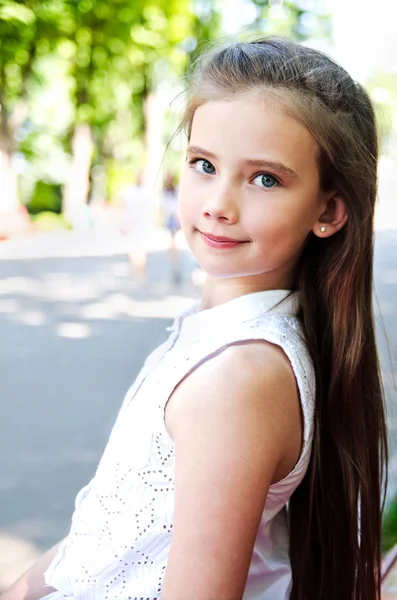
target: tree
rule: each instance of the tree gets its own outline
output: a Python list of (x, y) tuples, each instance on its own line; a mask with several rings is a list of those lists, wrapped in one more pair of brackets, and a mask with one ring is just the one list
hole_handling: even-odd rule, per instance
[(17, 146), (15, 134), (27, 116), (27, 101), (29, 82), (34, 75), (35, 62), (42, 50), (41, 42), (45, 40), (48, 44), (52, 43), (54, 36), (54, 17), (58, 14), (56, 3), (48, 1), (44, 3), (33, 1), (23, 2), (14, 2), (10, 0), (3, 0), (0, 4), (0, 162), (0, 210), (11, 210), (18, 205), (18, 194), (17, 181), (12, 165), (12, 158)]
[(74, 94), (75, 120), (72, 135), (72, 164), (64, 196), (64, 210), (69, 214), (86, 202), (94, 138), (101, 147), (101, 154), (113, 155), (114, 147), (112, 137), (117, 128), (114, 124), (123, 120), (131, 125), (131, 114), (134, 115), (135, 128), (134, 134), (146, 141), (146, 148), (150, 162), (150, 143), (151, 138), (150, 117), (152, 110), (156, 67), (161, 60), (180, 65), (183, 52), (179, 45), (189, 34), (193, 18), (189, 0), (134, 0), (79, 0), (79, 2), (68, 2), (68, 9), (73, 29), (67, 33), (73, 49), (70, 71), (75, 82)]
[(165, 71), (183, 73), (186, 63), (187, 49), (183, 46), (185, 39), (192, 39), (193, 28), (200, 34), (200, 21), (191, 9), (190, 0), (68, 0), (26, 1), (0, 0), (0, 86), (1, 132), (0, 136), (2, 201), (15, 206), (17, 199), (16, 178), (12, 168), (12, 157), (18, 149), (17, 131), (29, 116), (28, 105), (30, 91), (46, 85), (46, 81), (40, 78), (41, 65), (57, 54), (67, 56), (70, 84), (70, 99), (74, 109), (73, 121), (65, 143), (71, 155), (69, 175), (64, 188), (64, 209), (69, 214), (86, 201), (89, 189), (89, 177), (93, 154), (96, 162), (107, 156), (121, 159), (129, 136), (141, 141), (147, 146), (150, 163), (151, 117), (155, 90)]
[[(26, 153), (30, 140), (52, 134), (59, 147), (61, 136), (69, 159), (69, 168), (64, 187), (64, 210), (71, 217), (87, 200), (90, 187), (90, 173), (93, 164), (126, 164), (130, 171), (133, 162), (135, 170), (146, 166), (146, 179), (152, 184), (160, 161), (163, 128), (160, 116), (165, 108), (159, 107), (157, 90), (165, 80), (175, 81), (209, 42), (222, 36), (222, 9), (229, 10), (224, 0), (53, 0), (37, 1), (0, 0), (0, 131), (1, 205), (15, 205), (17, 201), (16, 177), (12, 169), (12, 158), (20, 145), (22, 123), (28, 137), (21, 145)], [(327, 28), (327, 14), (321, 7), (321, 1), (301, 0), (241, 0), (256, 6), (256, 17), (247, 27), (248, 32), (285, 34), (300, 39), (324, 33)], [(61, 82), (68, 80), (70, 121), (66, 135), (49, 122), (47, 131), (35, 130), (32, 136), (32, 113), (29, 103), (39, 90), (48, 88), (48, 81), (43, 75), (45, 65), (52, 62), (61, 67), (54, 75)], [(29, 150), (35, 152), (34, 142)]]
[(331, 33), (331, 26), (330, 15), (324, 0), (250, 0), (256, 7), (256, 18), (251, 25), (250, 30), (272, 35), (282, 35), (294, 38), (299, 41), (303, 41), (312, 38), (328, 38)]

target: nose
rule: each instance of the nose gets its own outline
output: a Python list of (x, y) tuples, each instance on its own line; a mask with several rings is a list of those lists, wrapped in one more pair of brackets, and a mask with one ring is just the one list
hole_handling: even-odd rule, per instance
[(209, 195), (204, 204), (202, 210), (203, 216), (208, 219), (213, 219), (223, 221), (227, 223), (233, 224), (237, 222), (239, 217), (238, 203), (237, 201), (236, 192), (233, 188), (233, 186), (224, 184), (217, 189), (215, 187), (209, 190)]

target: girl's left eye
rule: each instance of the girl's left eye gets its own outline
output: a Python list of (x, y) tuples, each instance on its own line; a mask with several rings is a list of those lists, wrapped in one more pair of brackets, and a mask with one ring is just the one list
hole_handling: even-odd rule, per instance
[(260, 174), (254, 178), (253, 182), (260, 186), (264, 188), (269, 189), (280, 186), (280, 183), (278, 179), (272, 175), (267, 173), (262, 173)]

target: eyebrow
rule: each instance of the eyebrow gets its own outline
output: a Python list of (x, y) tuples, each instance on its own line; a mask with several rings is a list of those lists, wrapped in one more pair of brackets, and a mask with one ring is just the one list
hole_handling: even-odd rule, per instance
[[(276, 170), (281, 173), (285, 175), (290, 177), (297, 178), (298, 177), (297, 173), (290, 168), (283, 164), (282, 162), (269, 160), (259, 159), (247, 159), (243, 161), (246, 165), (258, 168), (268, 168)], [(187, 154), (196, 154), (203, 155), (213, 160), (217, 160), (217, 156), (211, 152), (204, 149), (198, 146), (189, 146), (187, 150)]]

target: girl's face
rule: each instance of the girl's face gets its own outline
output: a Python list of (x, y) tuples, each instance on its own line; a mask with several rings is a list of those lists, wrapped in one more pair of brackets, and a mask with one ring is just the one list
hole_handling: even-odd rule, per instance
[(272, 102), (265, 102), (263, 94), (251, 91), (227, 100), (213, 101), (203, 104), (196, 110), (193, 120), (186, 162), (180, 185), (180, 212), (182, 227), (190, 248), (203, 270), (213, 278), (232, 280), (248, 292), (260, 289), (289, 288), (294, 266), (310, 231), (319, 231), (318, 219), (327, 204), (319, 190), (318, 145), (306, 127)]

